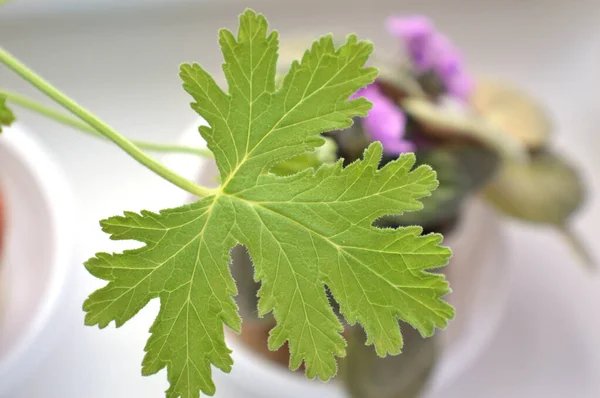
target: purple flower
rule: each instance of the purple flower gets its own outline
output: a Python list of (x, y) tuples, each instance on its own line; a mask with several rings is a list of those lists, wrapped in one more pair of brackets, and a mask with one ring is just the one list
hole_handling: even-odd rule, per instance
[(443, 83), (448, 94), (463, 100), (467, 100), (473, 89), (473, 81), (466, 69), (460, 53), (456, 47), (444, 36), (435, 30), (430, 20), (422, 16), (411, 16), (407, 17), (393, 17), (387, 20), (387, 27), (389, 32), (403, 41), (412, 63), (419, 72), (433, 71)]
[(389, 32), (404, 42), (410, 58), (414, 65), (419, 71), (423, 72), (431, 68), (433, 63), (432, 53), (429, 50), (431, 39), (436, 33), (433, 25), (429, 19), (423, 16), (411, 16), (409, 17), (395, 17), (389, 18), (386, 25)]
[(457, 48), (444, 36), (438, 33), (434, 37), (430, 45), (431, 52), (435, 58), (432, 68), (433, 70), (443, 83), (448, 93), (452, 96), (463, 100), (467, 100), (473, 89), (473, 82), (469, 73), (467, 72), (461, 55)]
[(371, 84), (355, 93), (351, 98), (363, 97), (372, 102), (373, 106), (368, 115), (363, 119), (362, 124), (370, 138), (374, 141), (380, 141), (385, 153), (396, 154), (414, 151), (414, 145), (410, 142), (403, 140), (406, 118), (405, 114), (402, 111), (394, 102), (383, 95), (375, 84)]

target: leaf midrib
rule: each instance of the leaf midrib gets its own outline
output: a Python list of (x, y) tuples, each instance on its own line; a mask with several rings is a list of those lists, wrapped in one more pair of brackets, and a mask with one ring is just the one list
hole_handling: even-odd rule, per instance
[[(354, 60), (360, 55), (362, 55), (362, 51), (360, 51), (355, 53), (353, 57), (341, 68), (327, 81), (321, 86), (306, 97), (303, 96), (290, 110), (284, 112), (280, 119), (263, 136), (253, 147), (249, 152), (246, 149), (246, 153), (234, 170), (227, 176), (227, 178), (219, 189), (225, 191), (227, 187), (235, 177), (237, 173), (251, 156), (254, 151), (260, 146), (262, 142), (278, 129), (280, 123), (286, 118), (299, 106), (326, 87), (336, 78), (351, 65)], [(335, 53), (331, 54), (324, 52), (319, 57), (318, 66), (325, 55), (333, 56)], [(311, 82), (319, 68), (315, 68), (311, 74), (310, 82)], [(270, 94), (275, 96), (282, 92), (283, 88), (282, 88)], [(250, 82), (250, 88), (252, 91), (253, 84)], [(251, 136), (248, 133), (248, 144)], [(233, 132), (231, 132), (232, 136), (233, 139)]]

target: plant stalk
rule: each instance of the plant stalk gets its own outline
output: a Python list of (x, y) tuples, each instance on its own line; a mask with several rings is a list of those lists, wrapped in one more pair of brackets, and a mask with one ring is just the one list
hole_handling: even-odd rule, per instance
[(27, 67), (5, 50), (0, 47), (0, 62), (1, 62), (50, 98), (83, 121), (88, 125), (118, 146), (137, 161), (166, 180), (183, 189), (197, 196), (202, 197), (210, 196), (214, 191), (203, 187), (179, 175), (166, 167), (145, 153), (137, 146), (104, 122), (61, 92), (48, 82)]
[[(81, 121), (59, 111), (53, 109), (31, 99), (15, 93), (0, 90), (0, 96), (6, 97), (9, 102), (13, 104), (29, 110), (46, 117), (66, 126), (88, 133), (98, 138), (106, 139), (104, 136), (89, 125)], [(213, 157), (212, 152), (207, 149), (190, 147), (188, 146), (156, 143), (138, 140), (131, 140), (131, 142), (141, 149), (157, 152), (169, 152), (191, 154), (209, 158)]]
[(562, 225), (557, 227), (559, 232), (584, 266), (590, 270), (597, 271), (597, 265), (595, 260), (588, 249), (574, 231), (573, 231), (566, 225)]

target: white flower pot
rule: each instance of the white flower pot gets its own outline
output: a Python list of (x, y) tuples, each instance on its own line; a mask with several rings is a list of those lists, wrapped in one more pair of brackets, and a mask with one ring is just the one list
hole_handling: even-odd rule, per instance
[(73, 253), (73, 209), (70, 192), (62, 174), (39, 146), (19, 124), (5, 130), (0, 137), (0, 186), (4, 200), (6, 222), (0, 272), (0, 396), (11, 396), (8, 391), (30, 374), (35, 372), (35, 367), (52, 344), (61, 323), (61, 299)]
[[(464, 374), (483, 352), (497, 329), (507, 301), (510, 282), (510, 271), (506, 256), (505, 240), (496, 214), (480, 201), (476, 199), (465, 205), (463, 218), (451, 234), (446, 236), (444, 243), (453, 249), (453, 258), (446, 270), (453, 292), (447, 296), (448, 301), (456, 307), (456, 317), (445, 331), (439, 331), (442, 350), (424, 397), (444, 397), (444, 390), (457, 378)], [(332, 382), (326, 383), (306, 379), (299, 374), (293, 372), (256, 354), (233, 337), (227, 342), (233, 351), (234, 365), (231, 375), (216, 374), (217, 383), (234, 383), (251, 397), (270, 398), (307, 398), (348, 398), (341, 383)], [(171, 155), (166, 158), (167, 165), (175, 171), (206, 186), (215, 186), (216, 167), (212, 161), (191, 156)], [(180, 144), (204, 147), (205, 143), (198, 133), (197, 126), (193, 126), (180, 140)], [(193, 198), (182, 194), (182, 202), (190, 202)]]

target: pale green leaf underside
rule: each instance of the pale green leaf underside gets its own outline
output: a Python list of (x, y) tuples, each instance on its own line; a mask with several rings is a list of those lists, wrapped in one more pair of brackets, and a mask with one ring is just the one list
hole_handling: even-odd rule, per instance
[(380, 216), (421, 209), (418, 199), (428, 195), (437, 185), (435, 174), (429, 167), (414, 168), (414, 155), (406, 155), (378, 170), (382, 149), (379, 143), (372, 144), (362, 160), (344, 169), (340, 162), (283, 178), (267, 173), (273, 165), (310, 150), (324, 142), (317, 134), (350, 126), (353, 117), (365, 115), (371, 105), (363, 98), (347, 101), (351, 94), (373, 81), (376, 71), (363, 67), (372, 49), (370, 43), (357, 41), (352, 35), (344, 46), (335, 50), (330, 36), (318, 41), (299, 63), (294, 63), (280, 90), (275, 91), (275, 66), (278, 46), (276, 33), (268, 33), (265, 18), (248, 10), (241, 16), (238, 37), (221, 30), (220, 39), (225, 59), (224, 69), (230, 92), (225, 94), (199, 65), (182, 65), (183, 85), (196, 101), (192, 106), (212, 127), (200, 129), (214, 155), (224, 184), (216, 194), (189, 205), (159, 213), (130, 213), (101, 222), (111, 239), (140, 241), (146, 246), (119, 254), (100, 253), (86, 263), (87, 270), (110, 283), (90, 296), (84, 305), (87, 324), (104, 327), (114, 320), (118, 327), (131, 318), (153, 298), (160, 298), (161, 308), (152, 328), (143, 364), (143, 374), (153, 374), (166, 366), (170, 383), (167, 397), (197, 398), (200, 391), (210, 395), (216, 391), (211, 377), (211, 364), (227, 372), (233, 363), (224, 339), (223, 324), (238, 332), (242, 324), (233, 298), (237, 290), (228, 268), (229, 250), (238, 243), (246, 245), (253, 259), (256, 279), (261, 282), (259, 309), (262, 314), (273, 312), (277, 321), (268, 341), (272, 350), (289, 342), (292, 369), (305, 362), (307, 375), (327, 380), (336, 373), (335, 357), (345, 355), (345, 342), (340, 333), (343, 328), (330, 306), (324, 288), (325, 283), (340, 304), (342, 314), (349, 323), (360, 322), (379, 355), (400, 353), (402, 341), (397, 319), (407, 321), (427, 337), (453, 317), (453, 309), (440, 298), (450, 290), (442, 275), (425, 272), (446, 264), (451, 252), (440, 245), (441, 235), (420, 236), (420, 227), (380, 230), (371, 225)]

